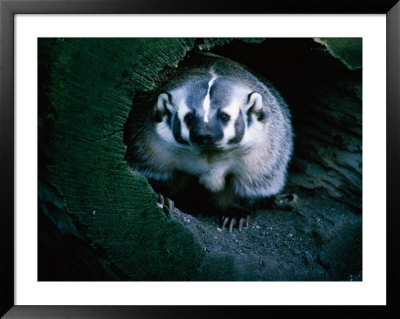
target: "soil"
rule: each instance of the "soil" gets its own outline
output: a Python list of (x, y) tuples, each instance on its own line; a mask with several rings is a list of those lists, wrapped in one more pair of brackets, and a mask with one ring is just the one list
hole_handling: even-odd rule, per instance
[(236, 227), (230, 234), (226, 228), (221, 230), (221, 220), (217, 217), (196, 217), (182, 212), (176, 208), (170, 212), (170, 217), (182, 224), (196, 236), (204, 251), (203, 258), (195, 276), (195, 280), (210, 280), (217, 281), (221, 280), (268, 281), (272, 280), (287, 281), (313, 281), (338, 280), (343, 281), (362, 280), (361, 253), (362, 248), (361, 215), (353, 211), (350, 207), (327, 196), (323, 192), (317, 193), (315, 191), (311, 194), (305, 192), (298, 194), (299, 198), (297, 205), (283, 209), (274, 204), (268, 208), (258, 209), (252, 217), (251, 222), (248, 227), (244, 227), (241, 233)]

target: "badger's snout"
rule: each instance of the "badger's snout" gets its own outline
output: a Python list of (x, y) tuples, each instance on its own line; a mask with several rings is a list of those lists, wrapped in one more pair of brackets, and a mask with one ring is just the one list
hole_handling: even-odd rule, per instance
[(215, 139), (211, 133), (212, 132), (205, 132), (206, 131), (199, 133), (200, 132), (192, 133), (190, 137), (190, 138), (193, 143), (200, 145), (207, 145), (211, 144), (211, 145), (215, 143)]
[(191, 142), (201, 147), (211, 147), (215, 146), (217, 142), (223, 138), (223, 133), (222, 129), (212, 126), (207, 123), (200, 123), (192, 127), (190, 131), (190, 138)]

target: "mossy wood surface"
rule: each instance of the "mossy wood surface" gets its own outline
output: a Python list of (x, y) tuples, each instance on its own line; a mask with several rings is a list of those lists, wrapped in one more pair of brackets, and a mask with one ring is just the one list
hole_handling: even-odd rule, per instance
[[(45, 146), (51, 160), (47, 168), (47, 178), (62, 194), (68, 212), (77, 218), (92, 246), (105, 251), (109, 259), (131, 280), (187, 280), (191, 278), (198, 263), (199, 249), (192, 235), (172, 220), (167, 220), (163, 212), (156, 205), (156, 196), (144, 178), (132, 175), (128, 170), (124, 157), (125, 146), (122, 141), (122, 130), (131, 106), (131, 98), (135, 90), (149, 89), (160, 70), (167, 65), (175, 65), (195, 43), (192, 39), (132, 39), (58, 39), (54, 40), (39, 40), (46, 42), (41, 46), (50, 46), (53, 54), (49, 63), (50, 78), (47, 91), (52, 111), (52, 135), (45, 141), (38, 142), (51, 144)], [(47, 126), (40, 129), (47, 130)]]

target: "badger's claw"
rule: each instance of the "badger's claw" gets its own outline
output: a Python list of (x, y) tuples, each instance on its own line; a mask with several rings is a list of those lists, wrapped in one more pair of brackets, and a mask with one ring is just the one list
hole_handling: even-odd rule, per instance
[(245, 217), (247, 218), (241, 217), (239, 221), (239, 225), (238, 227), (240, 233), (242, 230), (244, 224), (247, 228), (249, 225), (250, 221), (250, 217), (249, 215), (247, 216)]
[(243, 229), (243, 226), (248, 227), (249, 225), (250, 220), (250, 216), (245, 216), (247, 217), (242, 217), (239, 219), (239, 223), (237, 222), (237, 218), (233, 217), (223, 217), (223, 223), (221, 228), (223, 231), (228, 224), (229, 222), (229, 232), (232, 233), (233, 228), (238, 225), (238, 229), (240, 233)]
[(156, 202), (162, 206), (164, 206), (164, 198), (162, 194), (158, 194), (158, 202)]
[(225, 219), (223, 216), (223, 223), (221, 229), (222, 227), (222, 231), (223, 230), (229, 221), (229, 217), (225, 217)]
[(174, 208), (174, 201), (170, 200), (172, 199), (167, 198), (165, 199), (166, 203), (166, 206), (171, 210), (175, 209)]
[(239, 232), (241, 232), (243, 227), (244, 222), (245, 222), (244, 218), (240, 218), (238, 228)]
[(165, 197), (161, 194), (158, 194), (158, 198), (157, 205), (161, 208), (162, 208), (165, 214), (168, 215), (170, 214), (170, 211), (174, 209), (174, 201), (168, 198), (163, 198)]
[(230, 224), (229, 228), (229, 232), (232, 233), (233, 226), (234, 227), (237, 223), (236, 218), (232, 218)]

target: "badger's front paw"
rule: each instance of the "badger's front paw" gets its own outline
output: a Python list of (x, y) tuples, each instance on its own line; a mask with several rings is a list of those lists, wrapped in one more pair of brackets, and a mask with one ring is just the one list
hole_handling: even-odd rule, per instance
[[(240, 233), (245, 225), (245, 227), (248, 227), (250, 222), (250, 217), (248, 214), (247, 216), (238, 218), (234, 217), (223, 217), (222, 220), (222, 225), (221, 229), (223, 230), (226, 228), (224, 227), (229, 227), (229, 232), (232, 233), (233, 228), (237, 226), (237, 227)], [(238, 219), (239, 221), (239, 222), (237, 221)]]
[(212, 192), (218, 192), (223, 190), (225, 186), (225, 177), (223, 176), (216, 176), (211, 174), (209, 175), (204, 175), (199, 178), (199, 182), (207, 189)]
[(281, 195), (277, 195), (274, 202), (277, 207), (284, 209), (288, 209), (295, 210), (299, 208), (300, 206), (300, 200), (298, 195), (296, 194), (279, 194)]
[(164, 200), (164, 196), (162, 194), (158, 194), (158, 198), (157, 203), (158, 206), (163, 209), (164, 213), (168, 216), (170, 213), (174, 208), (174, 201), (170, 200), (172, 199), (166, 198)]

